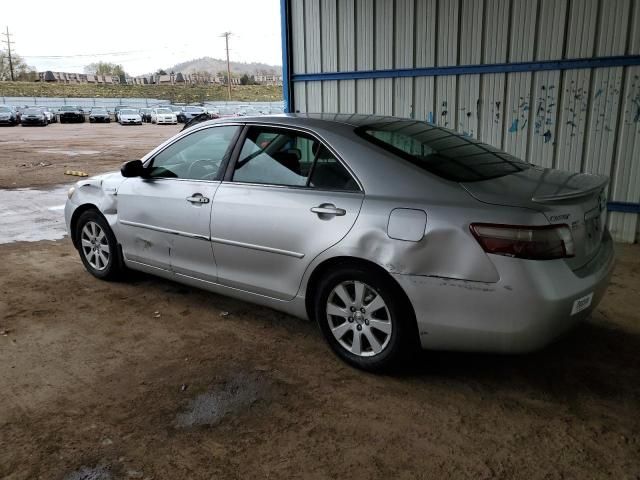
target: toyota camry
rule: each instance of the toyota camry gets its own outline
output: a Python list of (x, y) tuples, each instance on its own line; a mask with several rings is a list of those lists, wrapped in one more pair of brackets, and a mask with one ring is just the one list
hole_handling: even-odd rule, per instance
[(120, 171), (82, 180), (69, 190), (65, 213), (68, 231), (88, 272), (104, 280), (120, 277), (131, 268), (317, 321), (332, 351), (350, 364), (372, 371), (387, 367), (419, 346), (428, 349), (522, 353), (543, 347), (589, 315), (604, 294), (614, 263), (612, 240), (606, 226), (606, 177), (543, 168), (524, 162), (500, 150), (463, 135), (419, 121), (385, 117), (325, 114), (230, 118), (201, 123), (179, 133), (140, 159), (125, 163)]

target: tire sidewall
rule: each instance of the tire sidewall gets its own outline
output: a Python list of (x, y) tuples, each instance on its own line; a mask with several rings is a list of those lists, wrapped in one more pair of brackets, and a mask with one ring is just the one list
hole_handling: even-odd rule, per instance
[[(101, 214), (94, 210), (90, 210), (81, 214), (77, 222), (76, 229), (76, 236), (79, 255), (87, 271), (97, 278), (102, 279), (115, 279), (120, 272), (121, 268), (118, 245), (117, 241), (107, 221)], [(99, 225), (105, 233), (109, 247), (110, 254), (106, 269), (98, 270), (91, 266), (85, 256), (81, 244), (81, 236), (83, 227), (90, 222), (94, 222)]]
[[(410, 330), (409, 323), (412, 318), (410, 310), (405, 303), (403, 296), (399, 294), (398, 289), (391, 281), (382, 274), (372, 269), (366, 269), (359, 267), (342, 267), (330, 272), (319, 282), (316, 297), (314, 301), (314, 312), (316, 320), (331, 349), (341, 358), (348, 363), (359, 368), (370, 371), (383, 371), (395, 365), (402, 355), (405, 346), (409, 344), (406, 337)], [(376, 291), (383, 298), (391, 316), (392, 328), (391, 338), (382, 353), (371, 357), (362, 357), (355, 355), (348, 351), (340, 344), (331, 331), (327, 317), (326, 310), (327, 301), (331, 292), (338, 284), (350, 280), (363, 282)]]

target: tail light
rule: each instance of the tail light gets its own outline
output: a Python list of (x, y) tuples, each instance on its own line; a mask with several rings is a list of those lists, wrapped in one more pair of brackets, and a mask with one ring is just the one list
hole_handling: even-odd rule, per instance
[(518, 226), (494, 224), (475, 223), (470, 225), (470, 230), (485, 251), (489, 253), (525, 259), (543, 260), (574, 257), (574, 247), (572, 234), (568, 225), (530, 226)]

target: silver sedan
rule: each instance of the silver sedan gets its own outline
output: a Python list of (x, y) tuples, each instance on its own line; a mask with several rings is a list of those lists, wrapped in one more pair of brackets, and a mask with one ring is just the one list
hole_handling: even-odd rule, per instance
[(613, 242), (606, 228), (605, 177), (540, 168), (521, 161), (489, 145), (419, 121), (359, 115), (286, 115), (209, 121), (183, 131), (141, 158), (124, 164), (121, 171), (79, 181), (70, 191), (65, 213), (68, 231), (88, 272), (101, 279), (114, 279), (132, 268), (317, 321), (329, 345), (340, 358), (360, 368), (375, 370), (387, 367), (419, 346), (426, 349), (504, 352), (525, 352), (540, 348), (590, 314), (604, 294), (613, 266)]

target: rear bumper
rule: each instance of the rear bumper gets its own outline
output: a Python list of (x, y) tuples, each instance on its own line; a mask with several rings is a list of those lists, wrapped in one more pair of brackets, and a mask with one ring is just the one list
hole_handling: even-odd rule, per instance
[[(429, 349), (522, 353), (532, 351), (543, 347), (590, 315), (604, 295), (614, 266), (613, 243), (610, 234), (606, 232), (598, 254), (586, 265), (579, 270), (573, 272), (563, 260), (541, 261), (522, 260), (492, 255), (492, 259), (500, 275), (500, 280), (495, 283), (486, 283), (431, 277), (395, 274), (395, 278), (407, 294), (415, 310), (422, 347)], [(577, 313), (571, 314), (575, 301), (593, 294), (589, 307)]]

